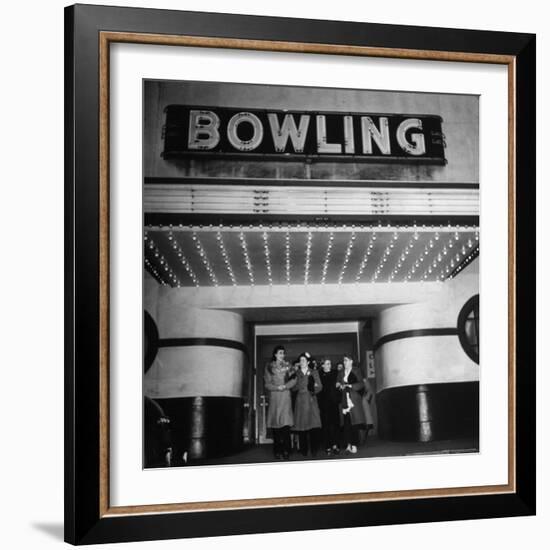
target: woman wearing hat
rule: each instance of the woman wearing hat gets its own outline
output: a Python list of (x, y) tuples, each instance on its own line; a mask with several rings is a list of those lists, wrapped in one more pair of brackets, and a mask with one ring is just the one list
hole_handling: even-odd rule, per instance
[(322, 390), (322, 384), (317, 371), (311, 367), (311, 357), (309, 353), (305, 352), (299, 356), (299, 368), (296, 374), (296, 383), (293, 389), (296, 393), (296, 399), (294, 413), (294, 425), (293, 430), (299, 433), (299, 441), (300, 451), (303, 456), (307, 456), (309, 448), (313, 457), (316, 455), (319, 444), (319, 435), (321, 424), (320, 413), (316, 395)]
[(281, 458), (288, 459), (290, 452), (290, 428), (294, 422), (290, 390), (296, 385), (296, 378), (293, 374), (290, 364), (285, 359), (285, 348), (279, 345), (274, 348), (271, 362), (266, 367), (264, 375), (264, 387), (269, 393), (269, 402), (267, 418), (267, 428), (271, 428), (273, 432), (274, 448), (274, 454), (277, 459)]
[(353, 454), (357, 453), (357, 447), (359, 440), (359, 427), (366, 423), (364, 412), (362, 405), (362, 399), (359, 393), (364, 387), (363, 379), (359, 370), (353, 366), (353, 358), (349, 355), (344, 355), (343, 362), (344, 366), (342, 370), (338, 371), (337, 382), (337, 388), (341, 391), (340, 410), (340, 422), (342, 427), (343, 443), (346, 452)]

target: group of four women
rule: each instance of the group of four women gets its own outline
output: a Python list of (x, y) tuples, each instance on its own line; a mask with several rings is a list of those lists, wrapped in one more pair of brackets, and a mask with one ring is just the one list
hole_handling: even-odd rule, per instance
[(285, 358), (285, 347), (276, 345), (271, 360), (265, 368), (264, 385), (269, 394), (269, 402), (267, 418), (267, 427), (272, 429), (273, 434), (275, 458), (288, 459), (291, 451), (291, 431), (298, 435), (298, 447), (303, 456), (307, 456), (309, 450), (314, 457), (322, 441), (327, 454), (339, 454), (341, 444), (346, 453), (356, 454), (359, 438), (359, 427), (367, 423), (360, 393), (365, 386), (359, 370), (354, 366), (352, 356), (344, 355), (342, 369), (333, 370), (330, 359), (323, 359), (320, 369), (313, 368), (311, 358), (307, 352), (300, 355), (297, 367), (292, 366)]

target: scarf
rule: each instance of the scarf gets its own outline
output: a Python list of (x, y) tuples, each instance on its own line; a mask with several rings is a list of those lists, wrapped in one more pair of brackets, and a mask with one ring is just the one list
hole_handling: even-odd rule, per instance
[[(350, 393), (351, 388), (345, 388), (344, 390), (343, 399), (344, 401), (342, 405), (342, 414), (349, 414), (354, 405), (351, 399)], [(354, 383), (356, 380), (355, 374), (350, 382), (349, 380), (350, 376), (353, 374), (351, 369), (346, 375), (344, 369), (344, 375), (343, 379), (345, 383)]]

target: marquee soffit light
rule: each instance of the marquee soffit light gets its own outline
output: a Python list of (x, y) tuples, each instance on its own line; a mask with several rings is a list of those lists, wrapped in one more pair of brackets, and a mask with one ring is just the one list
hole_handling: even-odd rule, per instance
[(295, 224), (148, 226), (144, 235), (145, 245), (144, 268), (161, 284), (176, 287), (191, 287), (308, 285), (410, 282), (441, 282), (455, 276), (479, 253), (479, 231), (477, 226), (416, 226), (379, 225), (315, 225)]

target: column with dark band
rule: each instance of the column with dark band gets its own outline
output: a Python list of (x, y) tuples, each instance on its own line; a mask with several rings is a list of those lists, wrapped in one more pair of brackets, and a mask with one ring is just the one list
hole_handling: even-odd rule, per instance
[(424, 442), (457, 438), (465, 438), (475, 441), (478, 434), (479, 412), (479, 367), (465, 352), (460, 342), (456, 322), (460, 308), (468, 298), (460, 288), (458, 293), (453, 291), (445, 295), (443, 291), (437, 296), (439, 303), (431, 302), (401, 305), (381, 311), (377, 320), (378, 338), (375, 347), (375, 361), (377, 373), (377, 403), (379, 419), (379, 434), (381, 438), (393, 440), (414, 440)]
[(160, 404), (171, 421), (171, 429), (176, 458), (180, 459), (186, 452), (188, 459), (201, 459), (229, 454), (239, 450), (242, 445), (243, 421), (243, 386), (246, 364), (246, 349), (243, 336), (243, 318), (236, 313), (211, 309), (199, 309), (186, 307), (166, 298), (159, 302), (157, 313), (158, 335), (158, 352), (152, 366), (145, 375), (144, 386), (145, 395), (154, 399)]

